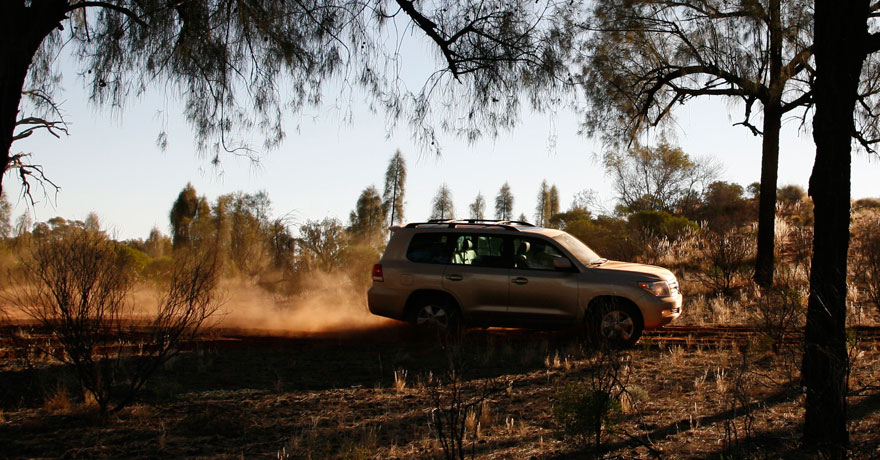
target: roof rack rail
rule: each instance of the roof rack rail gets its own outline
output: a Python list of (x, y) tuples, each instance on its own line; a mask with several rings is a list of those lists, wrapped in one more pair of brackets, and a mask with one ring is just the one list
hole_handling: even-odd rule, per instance
[(405, 228), (415, 228), (421, 225), (430, 225), (428, 224), (439, 225), (446, 224), (450, 228), (456, 228), (457, 225), (479, 225), (505, 228), (514, 231), (518, 231), (517, 226), (522, 226), (535, 227), (535, 225), (524, 221), (502, 220), (480, 219), (430, 219), (426, 222), (415, 222), (407, 224)]

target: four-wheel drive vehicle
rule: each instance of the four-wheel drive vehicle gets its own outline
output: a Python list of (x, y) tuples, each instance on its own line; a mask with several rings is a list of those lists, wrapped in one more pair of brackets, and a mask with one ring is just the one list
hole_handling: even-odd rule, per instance
[(369, 310), (374, 314), (441, 329), (457, 329), (460, 325), (484, 327), (494, 326), (544, 329), (584, 325), (598, 339), (621, 345), (635, 344), (644, 329), (660, 328), (681, 314), (682, 299), (677, 280), (669, 270), (655, 266), (606, 260), (600, 257), (581, 241), (562, 231), (537, 227), (523, 222), (475, 220), (433, 220), (392, 227), (390, 241), (379, 263), (374, 266), (372, 274), (373, 283), (368, 295)]

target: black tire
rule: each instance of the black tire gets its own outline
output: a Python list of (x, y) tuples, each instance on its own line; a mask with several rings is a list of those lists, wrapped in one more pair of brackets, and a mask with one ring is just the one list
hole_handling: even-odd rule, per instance
[(642, 315), (638, 308), (624, 300), (609, 298), (594, 306), (587, 316), (588, 322), (587, 327), (593, 342), (600, 346), (605, 345), (615, 347), (628, 347), (634, 345), (640, 337), (644, 327)]
[(449, 299), (438, 295), (434, 296), (426, 296), (419, 299), (414, 303), (410, 316), (411, 323), (417, 327), (434, 331), (442, 336), (448, 337), (458, 335), (461, 329), (461, 318), (457, 308), (452, 303)]

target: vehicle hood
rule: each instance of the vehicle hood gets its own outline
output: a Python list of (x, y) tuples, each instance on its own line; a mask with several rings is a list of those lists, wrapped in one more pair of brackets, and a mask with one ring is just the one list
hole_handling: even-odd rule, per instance
[(610, 260), (600, 265), (591, 267), (591, 269), (600, 272), (609, 273), (614, 272), (622, 274), (625, 273), (630, 275), (634, 279), (638, 278), (666, 280), (674, 277), (673, 273), (667, 269), (661, 267), (650, 265), (629, 262), (615, 261)]

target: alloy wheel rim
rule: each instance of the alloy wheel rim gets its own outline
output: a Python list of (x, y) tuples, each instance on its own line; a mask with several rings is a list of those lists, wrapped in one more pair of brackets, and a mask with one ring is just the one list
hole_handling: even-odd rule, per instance
[(447, 328), (449, 323), (449, 316), (446, 311), (446, 309), (440, 306), (427, 305), (420, 309), (419, 314), (417, 317), (417, 325), (427, 325), (443, 329)]
[(629, 314), (619, 310), (613, 310), (604, 315), (601, 322), (601, 332), (604, 337), (610, 339), (614, 339), (629, 340), (633, 333), (634, 327), (634, 323)]

